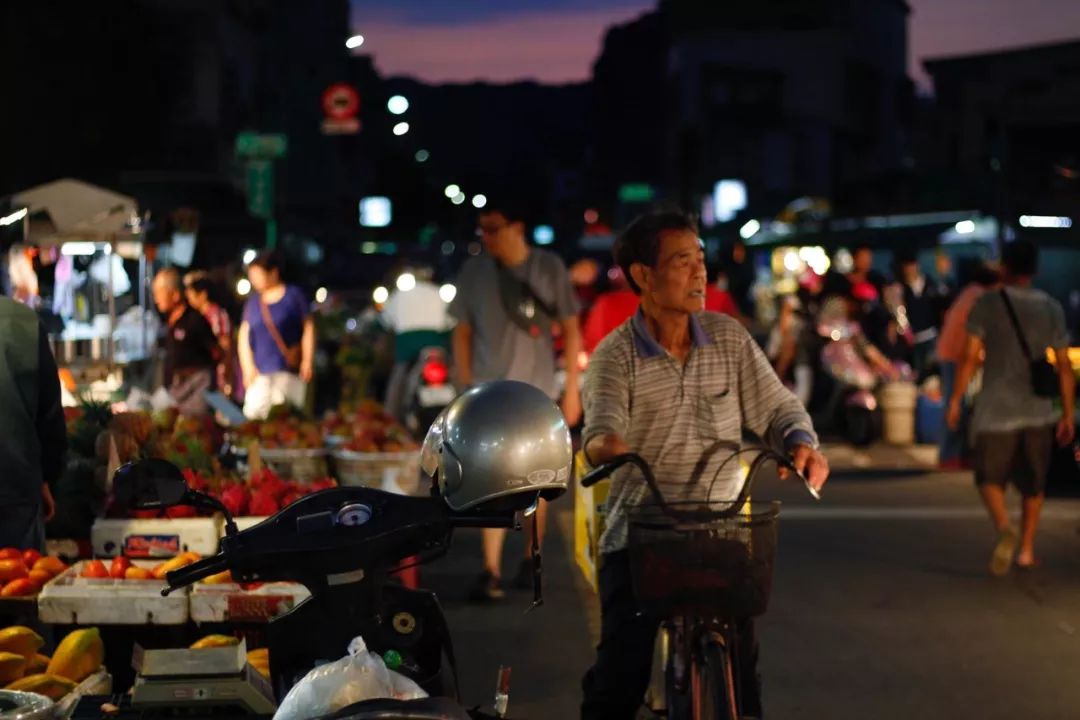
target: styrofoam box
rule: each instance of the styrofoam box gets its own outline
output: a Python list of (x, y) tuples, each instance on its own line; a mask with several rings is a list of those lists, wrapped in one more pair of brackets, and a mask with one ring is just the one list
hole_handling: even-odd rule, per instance
[(292, 609), (310, 595), (306, 587), (296, 583), (276, 582), (265, 584), (254, 590), (244, 590), (238, 583), (225, 583), (215, 584), (197, 583), (192, 589), (190, 597), (190, 618), (197, 623), (212, 622), (265, 622)]
[[(80, 561), (48, 583), (38, 596), (38, 616), (42, 622), (56, 624), (86, 625), (91, 624), (118, 625), (184, 625), (189, 619), (189, 588), (180, 588), (164, 598), (160, 593), (165, 583), (161, 580), (123, 580), (108, 578), (84, 578), (79, 576), (88, 561)], [(150, 569), (159, 563), (153, 560), (134, 560), (132, 565)]]
[(219, 513), (211, 517), (190, 518), (132, 519), (96, 519), (91, 530), (91, 539), (94, 555), (107, 557), (123, 555), (133, 558), (165, 558), (174, 556), (186, 551), (192, 551), (204, 556), (216, 554), (223, 521)]

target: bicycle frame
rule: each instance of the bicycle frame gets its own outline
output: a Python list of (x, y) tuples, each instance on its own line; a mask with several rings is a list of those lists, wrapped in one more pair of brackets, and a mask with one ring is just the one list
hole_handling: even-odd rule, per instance
[[(679, 614), (662, 621), (658, 635), (650, 693), (654, 702), (660, 694), (656, 676), (657, 662), (663, 668), (662, 701), (669, 719), (687, 717), (696, 720), (737, 720), (741, 717), (742, 699), (735, 677), (738, 671), (738, 654), (736, 650), (735, 618), (709, 618)], [(707, 517), (733, 518), (742, 511), (749, 499), (756, 473), (765, 462), (772, 461), (792, 472), (803, 481), (817, 500), (820, 496), (794, 467), (789, 458), (768, 448), (749, 448), (762, 453), (752, 461), (743, 487), (736, 500), (722, 512), (708, 512), (680, 510), (665, 501), (647, 462), (637, 454), (621, 455), (587, 473), (580, 481), (583, 487), (587, 487), (610, 475), (622, 465), (632, 464), (640, 470), (661, 511), (673, 520), (695, 522)]]

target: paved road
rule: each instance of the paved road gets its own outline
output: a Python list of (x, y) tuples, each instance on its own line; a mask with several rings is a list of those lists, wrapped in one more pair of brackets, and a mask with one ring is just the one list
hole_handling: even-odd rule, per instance
[[(799, 488), (766, 480), (757, 495), (785, 500), (772, 606), (761, 624), (766, 707), (769, 717), (831, 720), (956, 717), (1050, 719), (1080, 717), (1080, 553), (1080, 500), (1049, 500), (1041, 538), (1042, 568), (997, 579), (985, 572), (994, 538), (967, 475), (849, 476), (834, 479), (821, 504), (814, 505)], [(566, 497), (547, 552), (548, 604), (526, 618), (527, 594), (495, 608), (476, 608), (461, 601), (478, 555), (478, 538), (462, 534), (450, 559), (424, 569), (424, 580), (444, 597), (462, 664), (462, 683), (467, 700), (489, 704), (499, 662), (513, 665), (512, 715), (524, 718), (575, 718), (580, 677), (591, 661), (596, 601), (578, 579), (560, 526), (567, 529), (571, 504)], [(521, 553), (520, 538), (511, 538), (507, 559), (511, 552)]]

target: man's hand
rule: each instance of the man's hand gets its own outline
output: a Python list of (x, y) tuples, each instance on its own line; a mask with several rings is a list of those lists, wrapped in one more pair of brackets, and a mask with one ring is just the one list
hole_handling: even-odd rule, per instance
[(946, 423), (948, 428), (954, 431), (958, 429), (962, 414), (961, 404), (959, 400), (950, 400), (946, 415)]
[(1057, 423), (1055, 435), (1057, 441), (1061, 446), (1065, 446), (1072, 442), (1075, 437), (1075, 429), (1074, 420), (1072, 417), (1064, 416)]
[(56, 508), (55, 501), (48, 483), (43, 483), (42, 488), (43, 505), (42, 507), (44, 519), (45, 522), (49, 522), (55, 515)]
[(301, 363), (299, 371), (300, 378), (306, 383), (312, 382), (313, 374), (313, 364), (311, 360), (306, 360)]
[[(826, 482), (830, 471), (828, 462), (824, 455), (808, 445), (801, 444), (796, 446), (791, 455), (792, 463), (796, 469), (809, 483), (814, 489), (820, 491)], [(791, 473), (785, 468), (780, 468), (779, 473), (781, 479), (786, 479)]]
[(582, 410), (580, 392), (576, 386), (568, 386), (565, 391), (561, 403), (561, 409), (567, 423), (568, 427), (573, 427), (581, 420)]

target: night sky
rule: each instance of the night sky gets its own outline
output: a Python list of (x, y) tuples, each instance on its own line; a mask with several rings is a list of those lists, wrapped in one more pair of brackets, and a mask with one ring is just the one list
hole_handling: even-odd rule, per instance
[[(635, 17), (655, 6), (654, 0), (407, 0), (351, 0), (353, 30), (366, 36), (362, 52), (373, 54), (380, 72), (389, 75), (410, 75), (429, 82), (506, 81), (529, 79), (553, 83), (587, 80), (606, 27)], [(908, 0), (913, 12), (910, 19), (911, 74), (924, 90), (929, 86), (921, 67), (922, 59), (1080, 38), (1080, 3), (1076, 0)]]

